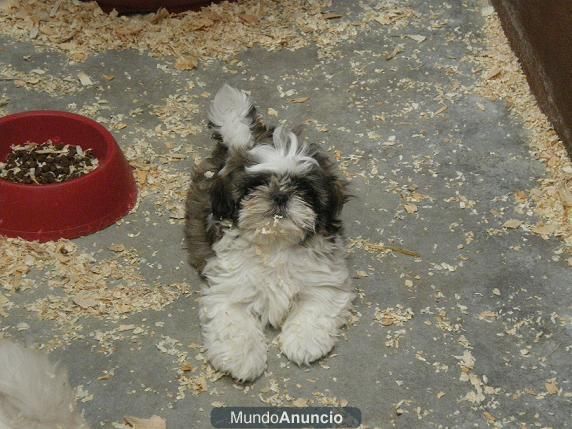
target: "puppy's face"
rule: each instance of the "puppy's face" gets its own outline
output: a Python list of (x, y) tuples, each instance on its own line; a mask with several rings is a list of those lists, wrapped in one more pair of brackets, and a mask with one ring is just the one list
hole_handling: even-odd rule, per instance
[(214, 217), (218, 219), (231, 219), (240, 229), (242, 234), (258, 244), (297, 244), (316, 233), (329, 234), (336, 233), (340, 228), (340, 223), (337, 218), (347, 197), (345, 181), (338, 177), (327, 157), (297, 144), (295, 137), (290, 136), (290, 140), (285, 142), (275, 135), (274, 145), (259, 145), (245, 154), (240, 154), (230, 158), (215, 183), (211, 191), (211, 204)]
[(270, 242), (275, 241), (296, 243), (301, 241), (310, 234), (315, 233), (316, 223), (320, 209), (320, 200), (324, 197), (318, 188), (312, 185), (311, 180), (287, 175), (280, 175), (259, 173), (245, 177), (241, 192), (238, 217), (238, 225), (241, 230), (250, 235), (257, 242)]

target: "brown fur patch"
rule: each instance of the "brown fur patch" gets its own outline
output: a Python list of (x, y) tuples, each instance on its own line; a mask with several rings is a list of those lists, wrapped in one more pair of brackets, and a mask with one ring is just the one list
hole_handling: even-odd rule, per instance
[[(231, 172), (241, 169), (247, 162), (242, 153), (237, 153), (228, 158), (229, 149), (220, 141), (218, 141), (210, 157), (204, 160), (194, 167), (191, 185), (187, 195), (186, 204), (186, 220), (185, 231), (190, 263), (200, 274), (204, 268), (207, 259), (214, 255), (212, 245), (222, 237), (222, 229), (213, 224), (209, 230), (208, 217), (213, 213), (211, 198), (212, 191), (219, 180), (227, 181)], [(258, 116), (252, 129), (256, 144), (268, 139), (272, 139), (273, 128), (266, 126)], [(224, 176), (219, 178), (219, 172), (226, 166)], [(215, 141), (219, 139), (215, 136)]]
[(192, 175), (192, 182), (187, 195), (186, 206), (186, 220), (185, 231), (189, 253), (189, 260), (191, 265), (200, 273), (204, 267), (208, 258), (214, 255), (212, 249), (212, 245), (217, 239), (213, 232), (208, 230), (208, 217), (212, 211), (211, 206), (210, 193), (211, 189), (215, 182), (216, 174), (223, 168), (227, 153), (227, 148), (219, 142), (213, 151), (213, 155), (195, 166)]

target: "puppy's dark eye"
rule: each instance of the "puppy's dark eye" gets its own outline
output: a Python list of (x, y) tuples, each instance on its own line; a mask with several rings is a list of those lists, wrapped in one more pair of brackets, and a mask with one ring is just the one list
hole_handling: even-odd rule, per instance
[(296, 191), (305, 201), (309, 203), (314, 207), (318, 207), (320, 196), (318, 190), (318, 180), (312, 178), (304, 177), (302, 178), (297, 178), (294, 182), (294, 187)]
[(303, 195), (310, 195), (314, 193), (315, 193), (314, 186), (313, 182), (310, 180), (306, 178), (297, 178), (294, 182), (294, 187), (298, 193), (302, 194)]
[(269, 178), (264, 175), (258, 175), (252, 176), (247, 178), (241, 185), (241, 193), (243, 197), (245, 196), (260, 186), (267, 185), (269, 184)]

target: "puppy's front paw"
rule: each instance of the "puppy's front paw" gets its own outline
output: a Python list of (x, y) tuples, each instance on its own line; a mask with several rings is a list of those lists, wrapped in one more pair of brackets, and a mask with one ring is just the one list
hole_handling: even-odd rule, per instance
[(231, 356), (230, 362), (227, 362), (227, 368), (226, 370), (232, 377), (241, 382), (245, 382), (254, 380), (263, 374), (266, 367), (267, 357), (267, 351), (266, 346), (248, 350), (247, 353), (237, 353), (234, 360)]
[(242, 382), (251, 381), (259, 377), (264, 371), (266, 367), (267, 355), (267, 348), (264, 337), (261, 333), (256, 331), (248, 332), (244, 331), (240, 332), (237, 331), (230, 335), (220, 338), (206, 338), (205, 344), (207, 349), (207, 354), (208, 358), (212, 364), (217, 370), (228, 373), (234, 378)]
[(279, 339), (283, 354), (290, 360), (299, 365), (307, 365), (312, 362), (317, 360), (326, 355), (332, 350), (336, 340), (330, 330), (311, 325), (302, 326), (297, 324), (287, 324), (283, 329)]

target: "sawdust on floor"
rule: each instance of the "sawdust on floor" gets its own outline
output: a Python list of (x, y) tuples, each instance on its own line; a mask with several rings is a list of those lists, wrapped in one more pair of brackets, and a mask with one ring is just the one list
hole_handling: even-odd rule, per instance
[(541, 219), (532, 231), (545, 238), (556, 236), (563, 240), (567, 252), (572, 256), (572, 163), (563, 144), (545, 115), (540, 109), (530, 90), (528, 83), (516, 56), (512, 51), (496, 14), (491, 14), (486, 19), (484, 30), (487, 49), (483, 55), (477, 58), (482, 68), (482, 80), (476, 91), (480, 95), (493, 100), (501, 100), (505, 102), (513, 115), (518, 118), (529, 132), (529, 143), (533, 155), (545, 164), (547, 175), (538, 180), (538, 186), (527, 191), (517, 192), (514, 196), (515, 203), (524, 211), (531, 207)]

